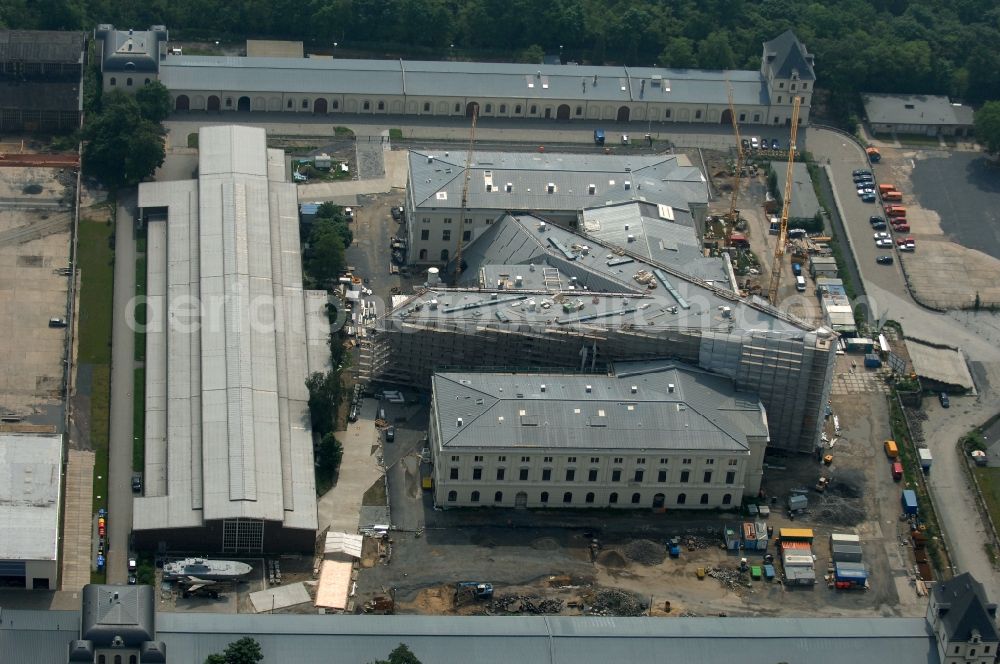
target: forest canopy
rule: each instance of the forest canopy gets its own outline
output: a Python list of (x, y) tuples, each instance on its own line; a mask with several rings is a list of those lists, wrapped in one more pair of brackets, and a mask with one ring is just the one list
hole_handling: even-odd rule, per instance
[(110, 0), (6, 0), (0, 4), (0, 26), (31, 29), (92, 29), (97, 22), (137, 28), (164, 23), (174, 39), (239, 41), (250, 36), (304, 40), (313, 51), (328, 52), (337, 41), (339, 53), (413, 57), (514, 60), (535, 47), (580, 62), (718, 68), (758, 68), (762, 43), (791, 27), (816, 57), (818, 84), (836, 99), (862, 91), (945, 94), (974, 103), (1000, 98), (1000, 5), (994, 0), (832, 0), (823, 3), (812, 0), (553, 0), (542, 2), (535, 0), (150, 0), (141, 3)]

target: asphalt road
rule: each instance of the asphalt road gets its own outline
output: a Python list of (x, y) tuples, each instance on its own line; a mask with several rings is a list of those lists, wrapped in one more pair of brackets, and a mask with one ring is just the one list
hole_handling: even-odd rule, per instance
[(132, 317), (127, 306), (135, 292), (135, 243), (133, 233), (136, 199), (134, 192), (119, 195), (115, 239), (111, 381), (109, 445), (109, 469), (107, 582), (113, 584), (125, 584), (127, 580), (127, 562), (132, 521), (133, 496), (131, 490), (133, 420), (132, 394), (134, 378), (134, 332), (128, 324)]
[(942, 232), (963, 246), (976, 249), (1000, 259), (1000, 168), (995, 160), (977, 152), (942, 152), (915, 161), (912, 176), (913, 189), (922, 207), (934, 210), (940, 215)]

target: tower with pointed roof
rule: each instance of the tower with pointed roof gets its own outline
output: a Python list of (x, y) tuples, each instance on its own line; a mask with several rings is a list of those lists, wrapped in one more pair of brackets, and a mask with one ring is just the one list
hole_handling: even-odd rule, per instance
[(770, 116), (765, 124), (784, 126), (790, 124), (794, 97), (801, 97), (799, 125), (808, 125), (811, 99), (816, 79), (814, 68), (814, 57), (790, 29), (773, 39), (763, 43), (761, 74), (765, 78), (770, 99)]
[(1000, 638), (996, 623), (997, 605), (989, 601), (982, 585), (970, 573), (964, 573), (950, 580), (936, 585), (931, 592), (928, 607), (927, 619), (936, 636), (940, 664), (993, 664), (996, 660)]

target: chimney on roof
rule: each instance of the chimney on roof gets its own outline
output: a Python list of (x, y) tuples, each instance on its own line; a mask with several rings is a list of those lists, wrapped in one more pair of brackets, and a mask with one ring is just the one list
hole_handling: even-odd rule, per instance
[(486, 190), (487, 192), (491, 192), (492, 190), (492, 184), (486, 184)]
[(997, 604), (993, 603), (989, 603), (985, 605), (986, 612), (995, 620), (997, 612)]
[(673, 393), (675, 390), (675, 386), (673, 383), (669, 383), (671, 384), (668, 384), (668, 391), (669, 393)]
[(632, 394), (636, 394), (638, 389), (636, 385), (632, 385), (630, 389), (630, 391)]
[(595, 184), (592, 184), (588, 185), (588, 191), (589, 195), (594, 195), (596, 192), (596, 186)]
[(545, 384), (541, 384), (540, 387), (540, 391), (543, 393), (547, 392), (546, 391), (546, 386)]
[(508, 182), (507, 184), (506, 182), (505, 189), (507, 193), (513, 192), (512, 191), (512, 183)]
[(516, 275), (514, 284), (516, 288), (519, 288), (523, 286), (523, 276), (520, 275)]
[(541, 72), (539, 69), (536, 73), (536, 78), (541, 79)]
[(588, 384), (586, 386), (585, 384), (585, 389), (586, 393), (592, 393), (592, 385)]
[(555, 184), (551, 182), (547, 184), (547, 192), (550, 194), (555, 193), (556, 188)]
[(596, 87), (598, 83), (598, 78), (597, 74), (594, 74), (593, 81), (593, 86)]
[(625, 181), (624, 182), (624, 189), (627, 190), (631, 189), (631, 182), (627, 180)]
[(628, 234), (627, 237), (627, 242), (629, 242), (630, 243), (635, 241), (635, 236), (632, 234)]
[(462, 427), (463, 425), (463, 418), (459, 417), (461, 418), (457, 418), (457, 427)]
[(544, 222), (540, 222), (538, 228), (539, 232), (545, 232), (547, 229), (547, 224)]
[(430, 164), (434, 162), (434, 156), (432, 155), (428, 155), (427, 158), (427, 163)]

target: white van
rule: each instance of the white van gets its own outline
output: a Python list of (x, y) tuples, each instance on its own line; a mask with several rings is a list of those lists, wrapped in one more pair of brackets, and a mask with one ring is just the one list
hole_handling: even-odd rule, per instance
[(804, 276), (796, 276), (796, 287), (797, 291), (802, 292), (806, 292), (806, 282)]

